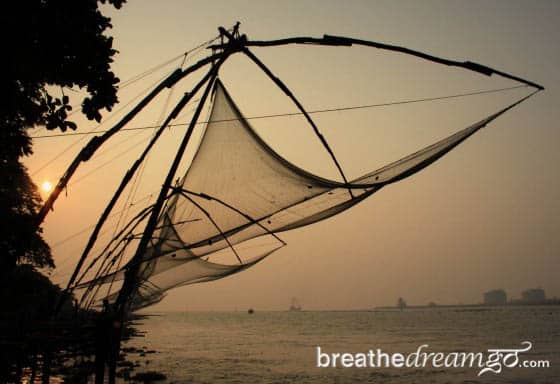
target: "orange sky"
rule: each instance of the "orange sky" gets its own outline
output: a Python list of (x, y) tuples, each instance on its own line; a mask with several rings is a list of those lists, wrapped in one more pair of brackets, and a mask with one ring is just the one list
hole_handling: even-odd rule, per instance
[[(306, 309), (362, 308), (391, 304), (401, 295), (410, 303), (467, 303), (480, 301), (483, 290), (504, 287), (513, 298), (529, 287), (543, 287), (550, 296), (559, 295), (560, 215), (558, 165), (560, 161), (558, 120), (559, 38), (560, 5), (555, 2), (449, 2), (225, 1), (203, 2), (171, 1), (155, 2), (135, 0), (125, 5), (121, 11), (110, 11), (116, 48), (120, 51), (112, 68), (123, 81), (215, 36), (219, 25), (230, 26), (239, 19), (242, 33), (259, 40), (295, 36), (343, 35), (405, 46), (451, 59), (475, 61), (543, 84), (548, 89), (502, 117), (428, 169), (400, 183), (388, 187), (350, 211), (314, 226), (281, 235), (290, 245), (247, 272), (216, 282), (182, 288), (172, 292), (157, 309), (232, 309), (237, 308), (284, 309), (295, 296)], [(254, 49), (255, 53), (290, 87), (308, 110), (446, 95), (516, 85), (507, 80), (483, 76), (369, 48), (305, 47)], [(350, 178), (382, 166), (462, 128), (508, 104), (528, 90), (521, 90), (500, 95), (480, 96), (449, 101), (314, 115), (315, 120), (333, 147)], [(52, 280), (64, 282), (87, 239), (87, 231), (57, 246), (60, 241), (92, 224), (149, 136), (150, 130), (119, 134), (76, 174), (65, 197), (63, 193), (44, 225), (46, 239), (51, 244), (57, 268)], [(252, 121), (253, 126), (277, 151), (300, 166), (334, 179), (337, 173), (311, 131), (300, 116)], [(255, 66), (241, 56), (232, 58), (222, 69), (220, 77), (246, 116), (291, 112), (296, 109)], [(77, 136), (34, 140), (35, 154), (26, 163), (37, 184), (57, 178), (86, 141)], [(137, 199), (158, 190), (184, 127), (170, 128), (145, 168)], [(122, 90), (120, 97), (122, 105), (179, 64), (181, 60)], [(130, 126), (151, 126), (161, 120), (167, 93), (133, 122)], [(174, 89), (169, 99), (171, 106), (194, 81), (186, 81)], [(77, 117), (81, 133), (96, 125)], [(31, 134), (48, 134), (42, 128)], [(99, 129), (107, 129), (116, 118)]]

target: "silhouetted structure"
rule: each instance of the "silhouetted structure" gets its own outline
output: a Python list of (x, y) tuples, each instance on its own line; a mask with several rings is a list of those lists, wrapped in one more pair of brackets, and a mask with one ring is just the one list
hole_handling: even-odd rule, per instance
[(507, 297), (506, 292), (502, 289), (497, 289), (489, 291), (488, 291), (484, 293), (484, 304), (487, 305), (506, 305), (507, 303)]
[(543, 289), (539, 288), (535, 288), (533, 289), (528, 289), (522, 292), (521, 297), (522, 295), (522, 303), (529, 304), (537, 304), (546, 302), (546, 297), (545, 292)]
[(295, 298), (292, 298), (291, 304), (289, 309), (291, 310), (289, 311), (301, 311), (302, 309), (301, 305), (298, 300), (294, 297)]
[[(104, 298), (109, 303), (114, 322), (104, 325), (121, 324), (130, 312), (159, 302), (168, 290), (184, 285), (216, 280), (246, 270), (287, 244), (277, 234), (305, 226), (343, 212), (383, 188), (412, 175), (429, 166), (481, 129), (543, 88), (539, 85), (476, 63), (447, 60), (401, 47), (350, 38), (326, 35), (322, 38), (300, 37), (266, 41), (250, 40), (238, 31), (239, 22), (230, 31), (220, 27), (220, 43), (208, 45), (212, 53), (183, 70), (183, 64), (139, 102), (123, 119), (102, 135), (94, 137), (69, 166), (38, 215), (38, 222), (42, 220), (81, 163), (89, 160), (97, 149), (130, 121), (165, 88), (170, 88), (188, 75), (206, 66), (211, 66), (205, 74), (179, 101), (159, 126), (141, 153), (123, 177), (96, 224), (68, 282), (67, 290), (83, 289), (80, 304), (87, 308), (97, 308)], [(302, 43), (329, 46), (365, 46), (404, 53), (449, 66), (459, 67), (486, 75), (496, 74), (536, 88), (533, 92), (489, 116), (435, 143), (397, 161), (348, 181), (333, 151), (306, 110), (290, 90), (249, 48)], [(244, 117), (219, 79), (219, 69), (228, 58), (237, 53), (242, 53), (264, 72), (295, 105), (307, 121), (339, 172), (339, 180), (327, 180), (296, 166), (276, 152), (263, 140)], [(104, 226), (131, 181), (136, 179), (154, 145), (183, 109), (196, 96), (198, 102), (154, 203), (144, 208), (118, 231), (99, 255), (92, 257), (91, 253)], [(211, 113), (187, 171), (181, 178), (179, 173), (192, 136), (207, 99), (211, 105)], [(110, 351), (99, 355), (100, 361), (107, 360), (115, 372), (116, 359), (109, 354), (119, 350), (119, 340), (106, 342)], [(275, 241), (251, 254), (250, 240), (270, 236)], [(235, 263), (220, 264), (213, 257), (227, 248)], [(122, 263), (128, 246), (136, 248), (126, 263)], [(91, 280), (84, 281), (94, 267), (97, 271)], [(397, 304), (401, 310), (407, 305), (402, 297)], [(113, 281), (122, 281), (119, 290), (113, 287)], [(103, 382), (101, 367), (96, 381)], [(136, 237), (138, 225), (142, 227), (141, 236)], [(114, 374), (109, 376), (109, 384), (115, 381)]]

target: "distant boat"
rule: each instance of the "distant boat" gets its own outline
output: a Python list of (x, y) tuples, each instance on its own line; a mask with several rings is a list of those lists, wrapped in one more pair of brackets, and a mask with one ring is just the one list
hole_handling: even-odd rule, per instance
[(253, 314), (254, 312), (255, 311), (251, 308), (249, 308), (247, 312), (249, 313), (247, 314)]
[(302, 309), (301, 305), (300, 304), (296, 298), (292, 298), (291, 304), (289, 308), (290, 311), (301, 311)]

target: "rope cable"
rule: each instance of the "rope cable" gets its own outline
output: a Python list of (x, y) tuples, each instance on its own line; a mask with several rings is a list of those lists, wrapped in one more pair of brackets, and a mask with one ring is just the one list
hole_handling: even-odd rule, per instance
[[(202, 48), (217, 40), (220, 36), (217, 36), (200, 44), (168, 60), (134, 76), (118, 84), (117, 85), (119, 91), (128, 86), (138, 81), (176, 61), (182, 57), (181, 69), (188, 59), (192, 59), (195, 55), (202, 52)], [(104, 124), (113, 119), (125, 108), (150, 90), (154, 86), (160, 83), (160, 82), (171, 73), (167, 73), (166, 75), (139, 93), (128, 102), (106, 118), (105, 120), (90, 130), (88, 133), (91, 134)], [(33, 176), (41, 171), (58, 159), (72, 148), (82, 141), (82, 139), (80, 139), (70, 145), (60, 152), (60, 153), (49, 160), (42, 166), (31, 174)], [(77, 108), (80, 105), (73, 105), (73, 111), (68, 115), (70, 116), (79, 111)], [(37, 127), (34, 133), (35, 133), (42, 127)]]
[[(344, 111), (402, 105), (443, 100), (479, 95), (486, 94), (504, 92), (522, 88), (528, 88), (527, 84), (509, 87), (485, 90), (450, 95), (416, 99), (400, 100), (381, 103), (330, 108), (311, 110), (307, 114), (326, 113)], [(271, 118), (295, 116), (302, 115), (302, 112), (292, 112), (290, 113), (269, 114), (244, 117), (245, 120), (253, 120)], [(77, 135), (88, 135), (88, 132), (71, 132), (73, 133), (36, 136), (33, 136), (34, 139), (59, 137), (63, 137)], [(123, 128), (120, 132), (157, 128), (156, 126), (138, 126), (140, 127)], [(213, 122), (219, 122), (238, 121), (237, 117), (230, 119), (216, 120)], [(186, 123), (168, 124), (169, 127), (189, 125)], [(205, 124), (210, 121), (201, 121), (196, 124)], [(101, 133), (107, 131), (98, 131)]]
[[(97, 130), (102, 126), (114, 119), (122, 112), (131, 104), (138, 99), (144, 95), (155, 85), (159, 83), (166, 77), (171, 73), (167, 73), (164, 77), (160, 78), (158, 81), (151, 84), (118, 109), (104, 120), (86, 132), (82, 132), (83, 137), (77, 140), (73, 143), (68, 146), (59, 153), (49, 160), (39, 168), (30, 175), (35, 175), (57, 160), (70, 150), (81, 142), (86, 138), (85, 134), (86, 135), (97, 133), (102, 133), (108, 130), (101, 131)], [(60, 135), (65, 135), (76, 136), (72, 134), (77, 132), (70, 132)], [(32, 135), (31, 138), (35, 138)]]
[[(124, 205), (126, 205), (135, 198), (137, 192), (146, 167), (146, 165), (149, 160), (151, 154), (148, 154), (145, 160), (142, 164), (137, 174), (136, 173)], [(157, 127), (161, 125), (164, 119), (175, 89), (175, 85), (171, 87), (168, 93), (159, 117), (156, 122)], [(117, 222), (114, 228), (113, 237), (115, 236), (121, 225), (128, 218), (129, 212), (128, 206), (121, 213)], [(114, 257), (106, 270), (110, 271), (112, 267), (116, 264), (115, 270), (119, 271), (123, 258), (121, 252), (116, 261)], [(106, 297), (109, 298), (116, 277), (116, 273), (112, 278), (107, 290)], [(186, 61), (189, 52), (185, 52), (181, 63), (178, 69), (182, 69)], [(98, 289), (93, 295), (92, 300), (97, 295)], [(155, 128), (151, 136), (155, 135)]]
[(137, 147), (141, 144), (145, 143), (151, 137), (146, 137), (132, 145), (123, 151), (119, 153), (105, 162), (99, 165), (87, 173), (68, 184), (68, 187), (75, 185), (82, 181), (89, 176), (94, 173), (98, 171), (102, 168), (110, 164), (115, 160), (125, 155)]
[[(77, 237), (85, 233), (94, 227), (94, 223), (77, 231), (63, 239), (58, 241), (49, 247), (53, 249), (60, 246)], [(69, 273), (62, 275), (59, 274), (60, 268), (72, 259), (72, 255), (67, 256), (67, 257), (57, 261), (57, 268), (52, 274), (52, 276), (63, 277), (69, 275)], [(151, 193), (131, 203), (133, 206), (138, 204), (143, 201), (151, 198), (153, 194)], [(123, 208), (109, 216), (109, 218), (114, 218), (118, 214), (122, 212), (126, 208)], [(101, 237), (108, 233), (107, 229), (100, 234), (100, 238)]]

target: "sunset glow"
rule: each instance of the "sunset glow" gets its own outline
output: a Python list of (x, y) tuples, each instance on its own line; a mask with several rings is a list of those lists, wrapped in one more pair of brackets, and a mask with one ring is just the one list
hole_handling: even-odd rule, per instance
[(41, 185), (41, 189), (43, 192), (48, 193), (52, 191), (53, 187), (52, 183), (49, 181), (44, 181)]

